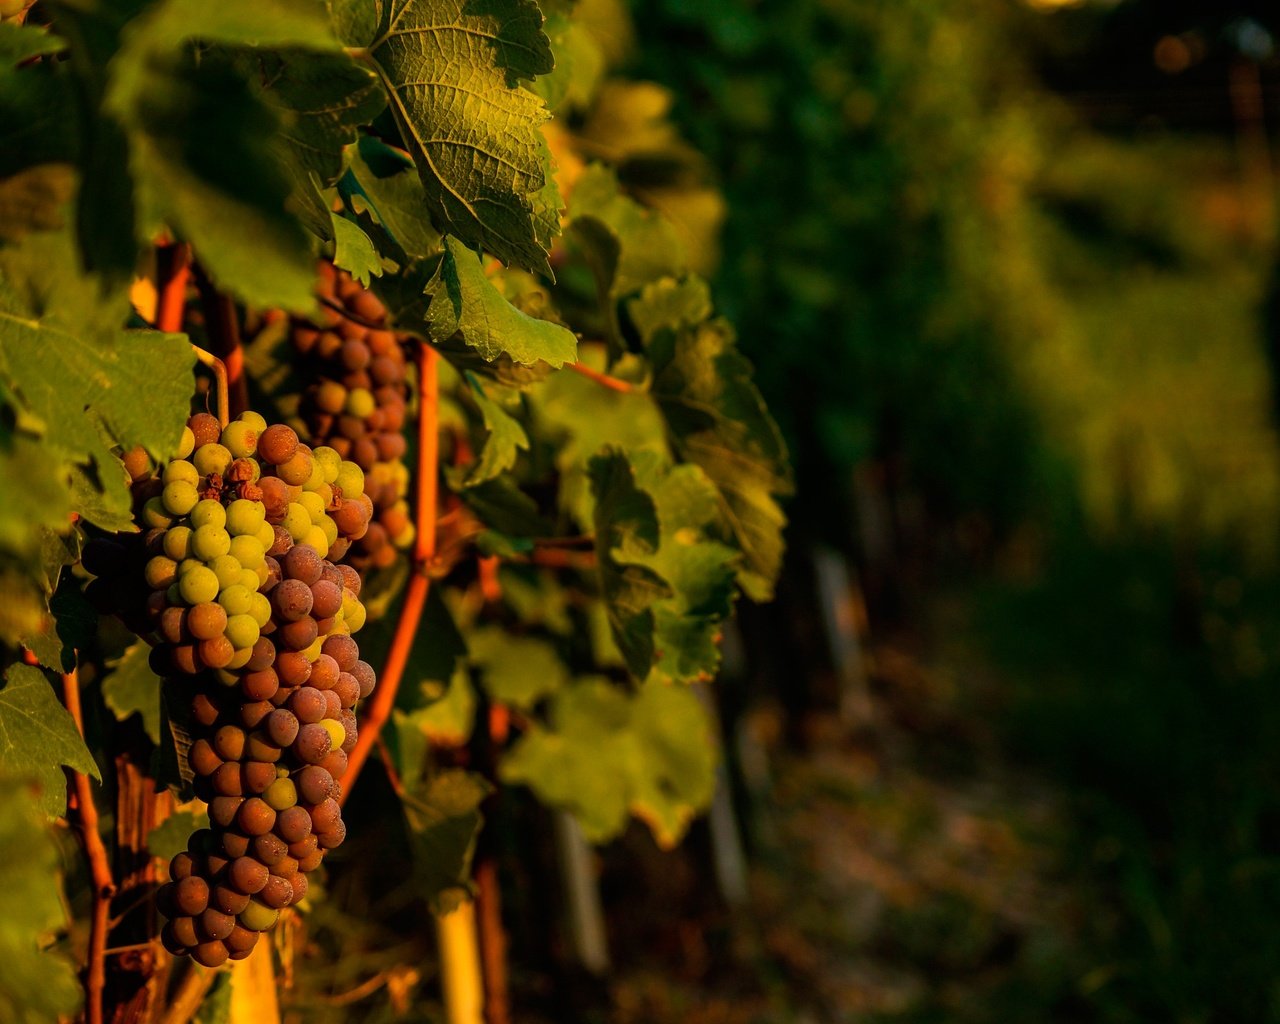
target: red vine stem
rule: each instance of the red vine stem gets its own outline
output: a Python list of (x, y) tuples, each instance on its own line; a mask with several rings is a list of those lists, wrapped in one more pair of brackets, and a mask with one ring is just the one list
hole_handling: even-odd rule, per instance
[(194, 265), (194, 273), (205, 317), (206, 330), (211, 351), (223, 360), (226, 368), (230, 397), (230, 412), (238, 414), (246, 410), (249, 402), (239, 321), (234, 301), (227, 295), (219, 292), (200, 264)]
[(215, 378), (216, 390), (217, 417), (224, 428), (229, 423), (229, 386), (227, 369), (224, 363), (215, 356), (200, 347), (192, 345), (192, 349), (195, 353), (198, 361), (212, 370)]
[(635, 390), (634, 386), (628, 382), (602, 373), (591, 368), (580, 362), (565, 364), (567, 368), (572, 370), (606, 388), (621, 393), (630, 393)]
[(438, 472), (438, 380), (436, 351), (426, 343), (419, 343), (416, 354), (419, 408), (417, 445), (415, 539), (412, 571), (396, 630), (374, 695), (362, 722), (357, 743), (350, 753), (340, 803), (344, 802), (353, 789), (357, 778), (380, 736), (381, 730), (390, 716), (422, 615), (429, 588), (428, 565), (435, 555)]
[(170, 244), (157, 247), (157, 298), (155, 328), (166, 333), (175, 333), (181, 331), (184, 317), (186, 290), (190, 274), (191, 256), (189, 247), (182, 244)]
[[(105, 962), (110, 905), (116, 890), (107, 852), (99, 831), (99, 818), (89, 778), (84, 773), (72, 771), (72, 775), (82, 842), (89, 865), (93, 889), (92, 913), (86, 981), (86, 1024), (103, 1024), (103, 993), (105, 985)], [(65, 704), (82, 738), (84, 731), (77, 669), (62, 676)]]

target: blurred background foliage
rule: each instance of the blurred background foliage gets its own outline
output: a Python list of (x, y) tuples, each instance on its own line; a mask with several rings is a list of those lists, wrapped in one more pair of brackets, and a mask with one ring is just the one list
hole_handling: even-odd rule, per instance
[[(1280, 1021), (1280, 564), (1280, 453), (1275, 429), (1280, 362), (1275, 151), (1280, 104), (1279, 9), (1265, 2), (994, 0), (634, 0), (631, 25), (610, 0), (581, 0), (610, 57), (636, 84), (613, 81), (581, 133), (620, 163), (623, 182), (672, 218), (741, 336), (798, 464), (789, 569), (776, 610), (747, 613), (741, 727), (774, 735), (760, 708), (778, 708), (793, 752), (778, 763), (772, 811), (750, 811), (758, 905), (791, 916), (760, 936), (774, 967), (745, 984), (758, 1001), (714, 997), (714, 973), (675, 995), (637, 966), (618, 1019), (995, 1021)], [(870, 622), (861, 639), (871, 701), (851, 731), (831, 728), (840, 668), (824, 650), (811, 554), (828, 547), (845, 553)], [(779, 992), (804, 992), (799, 1013)]]

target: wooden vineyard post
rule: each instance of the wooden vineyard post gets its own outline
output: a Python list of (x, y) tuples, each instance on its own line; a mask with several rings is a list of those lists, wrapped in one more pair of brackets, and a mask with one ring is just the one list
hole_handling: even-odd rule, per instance
[(610, 962), (602, 905), (593, 864), (594, 854), (576, 821), (568, 812), (557, 810), (553, 812), (555, 826), (556, 853), (566, 900), (570, 934), (575, 955), (580, 964), (592, 974), (601, 975), (609, 970)]

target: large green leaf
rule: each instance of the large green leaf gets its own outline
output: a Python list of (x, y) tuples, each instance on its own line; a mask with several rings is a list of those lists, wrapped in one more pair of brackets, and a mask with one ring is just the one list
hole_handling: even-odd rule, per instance
[(690, 326), (658, 329), (646, 340), (655, 373), (652, 392), (665, 417), (680, 455), (701, 467), (721, 493), (724, 519), (744, 557), (738, 580), (748, 595), (758, 600), (768, 599), (781, 567), (784, 545), (782, 531), (786, 521), (777, 499), (790, 493), (792, 485), (784, 442), (752, 378), (752, 364), (736, 350), (731, 327), (721, 319)]
[(140, 213), (139, 234), (146, 239), (166, 225), (195, 246), (207, 271), (220, 285), (250, 303), (306, 311), (312, 306), (312, 261), (306, 233), (286, 208), (293, 187), (275, 149), (282, 124), (230, 61), (207, 52), (197, 61), (191, 51), (193, 41), (220, 44), (232, 50), (268, 47), (338, 52), (339, 45), (320, 6), (310, 0), (163, 0), (125, 27), (120, 51), (111, 62), (104, 107), (125, 130)]
[(282, 127), (276, 139), (293, 183), (292, 204), (309, 228), (321, 238), (331, 238), (330, 210), (319, 190), (333, 185), (343, 173), (343, 148), (357, 140), (357, 127), (370, 123), (385, 105), (385, 97), (374, 74), (342, 53), (319, 53), (300, 50), (269, 56), (262, 61), (263, 97), (275, 111)]
[(161, 737), (161, 679), (150, 669), (149, 656), (150, 647), (144, 642), (138, 641), (132, 645), (117, 659), (107, 664), (109, 671), (102, 681), (102, 694), (106, 704), (118, 720), (122, 721), (135, 714), (139, 715), (144, 729), (153, 744), (159, 745)]
[(529, 316), (512, 305), (486, 276), (477, 255), (456, 238), (446, 237), (444, 255), (430, 286), (431, 300), (426, 320), (432, 337), (443, 342), (458, 332), (464, 342), (487, 360), (496, 360), (504, 353), (517, 363), (529, 366), (541, 360), (556, 368), (576, 359), (577, 341), (572, 332), (554, 323)]
[(363, 49), (383, 80), (393, 114), (422, 178), (436, 228), (509, 263), (549, 272), (545, 240), (535, 224), (535, 197), (545, 186), (545, 143), (538, 128), (549, 115), (542, 100), (518, 83), (551, 71), (554, 62), (537, 5), (527, 0), (331, 0), (335, 23), (347, 44)]
[(646, 566), (658, 550), (660, 527), (653, 499), (637, 487), (631, 463), (623, 452), (612, 448), (590, 460), (589, 473), (595, 502), (594, 531), (601, 595), (605, 603), (614, 638), (631, 674), (639, 680), (648, 676), (654, 657), (654, 603), (673, 595), (663, 578)]
[(647, 822), (660, 846), (674, 847), (694, 815), (708, 805), (714, 793), (716, 750), (709, 718), (695, 695), (687, 689), (649, 682), (633, 695), (601, 678), (583, 678), (553, 697), (548, 725), (532, 725), (511, 749), (498, 770), (504, 782), (527, 784), (544, 803), (573, 813), (589, 842), (603, 843), (623, 832), (629, 812)]
[(71, 716), (57, 699), (50, 681), (41, 669), (23, 665), (14, 665), (8, 670), (4, 684), (0, 689), (0, 772), (12, 778), (28, 778), (39, 784), (41, 806), (50, 815), (63, 815), (66, 809), (66, 780), (62, 770), (64, 766), (100, 779), (98, 769)]
[(0, 940), (0, 1020), (14, 1024), (51, 1024), (69, 1018), (78, 1008), (82, 994), (71, 959), (59, 952), (43, 949), (53, 934), (67, 925), (67, 912), (59, 885), (60, 853), (47, 821), (42, 819), (38, 799), (24, 786), (22, 778), (8, 775), (0, 777), (6, 797), (0, 802)]

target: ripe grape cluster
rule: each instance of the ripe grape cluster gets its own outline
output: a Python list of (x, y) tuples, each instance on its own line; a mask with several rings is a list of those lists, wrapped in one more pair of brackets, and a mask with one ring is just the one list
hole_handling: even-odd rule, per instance
[(121, 610), (122, 617), (153, 644), (151, 663), (158, 673), (190, 690), (189, 745), (186, 755), (197, 795), (208, 803), (211, 828), (198, 831), (170, 864), (170, 879), (157, 896), (168, 921), (161, 936), (168, 949), (210, 967), (249, 955), (260, 933), (307, 892), (307, 875), (346, 836), (338, 805), (339, 784), (357, 736), (354, 706), (374, 688), (375, 676), (350, 635), (365, 623), (358, 572), (335, 561), (368, 529), (373, 504), (363, 492), (363, 471), (330, 448), (309, 449), (288, 426), (267, 426), (260, 417), (248, 412), (225, 428), (203, 413), (189, 420), (177, 456), (157, 476), (139, 456), (126, 457), (144, 535), (107, 542), (115, 552), (86, 551), (86, 568), (100, 572), (115, 568), (140, 581), (146, 597)]
[(367, 533), (355, 543), (351, 560), (358, 566), (387, 567), (395, 561), (397, 551), (413, 543), (413, 527), (407, 502), (408, 471), (402, 460), (407, 446), (403, 434), (408, 390), (405, 357), (395, 333), (386, 327), (386, 309), (378, 298), (345, 273), (324, 262), (320, 270), (319, 292), (327, 315), (323, 324), (294, 319), (289, 336), (307, 381), (300, 409), (312, 442), (328, 445), (366, 472), (366, 490), (374, 505), (374, 518)]

